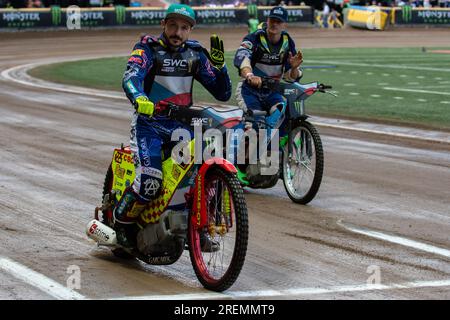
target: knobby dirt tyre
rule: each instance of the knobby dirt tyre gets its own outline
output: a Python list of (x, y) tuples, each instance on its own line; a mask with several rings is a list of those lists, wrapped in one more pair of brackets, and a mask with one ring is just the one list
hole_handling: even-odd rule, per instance
[[(288, 171), (286, 167), (288, 159), (287, 158), (287, 149), (283, 154), (283, 181), (285, 189), (290, 199), (294, 202), (300, 204), (306, 204), (313, 200), (317, 193), (320, 187), (323, 175), (324, 161), (324, 157), (323, 148), (320, 136), (316, 128), (310, 123), (306, 121), (301, 121), (292, 131), (293, 135), (300, 130), (303, 130), (310, 135), (314, 149), (314, 158), (315, 168), (314, 173), (311, 184), (309, 188), (305, 193), (301, 194), (297, 194), (292, 190), (292, 186), (288, 185), (290, 178), (287, 177)], [(294, 139), (291, 139), (292, 143)]]
[[(209, 200), (208, 205), (208, 231), (214, 227), (219, 228), (218, 220), (225, 221), (227, 231), (224, 236), (223, 239), (216, 235), (220, 247), (219, 251), (212, 253), (205, 253), (201, 251), (200, 238), (200, 232), (205, 232), (205, 230), (199, 230), (189, 218), (188, 235), (188, 243), (191, 261), (195, 272), (198, 279), (205, 288), (214, 291), (220, 292), (226, 290), (235, 282), (239, 275), (244, 263), (247, 249), (248, 237), (248, 217), (247, 208), (242, 188), (235, 174), (216, 166), (208, 170), (205, 179), (205, 193), (210, 195), (214, 193), (212, 190), (215, 188), (215, 200)], [(230, 209), (230, 214), (219, 213), (217, 209), (219, 202), (222, 204), (227, 202), (226, 207)], [(217, 271), (214, 265), (218, 261), (223, 263), (229, 260), (228, 265), (220, 267), (217, 265)], [(220, 191), (222, 198), (216, 196)], [(216, 201), (215, 210), (211, 209), (214, 205)], [(230, 240), (234, 235), (234, 241)], [(221, 268), (222, 274), (218, 271)], [(225, 198), (232, 199), (226, 201)], [(227, 197), (223, 196), (228, 193)], [(221, 202), (217, 199), (221, 198)]]

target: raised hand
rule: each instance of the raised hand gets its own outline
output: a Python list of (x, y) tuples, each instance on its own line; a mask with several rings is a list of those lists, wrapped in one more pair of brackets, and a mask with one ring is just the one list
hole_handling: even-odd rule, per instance
[(303, 60), (303, 55), (301, 51), (298, 51), (293, 57), (292, 53), (289, 53), (289, 60), (288, 60), (292, 68), (297, 68), (302, 64)]
[(212, 64), (219, 69), (223, 67), (225, 63), (224, 54), (224, 47), (223, 42), (216, 34), (212, 35), (210, 39), (211, 43), (211, 48), (209, 54), (209, 59)]

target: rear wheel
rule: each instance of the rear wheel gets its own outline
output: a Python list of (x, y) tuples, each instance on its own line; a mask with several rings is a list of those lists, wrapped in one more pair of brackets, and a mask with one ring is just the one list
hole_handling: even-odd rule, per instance
[[(112, 204), (102, 211), (102, 222), (112, 228), (114, 228), (114, 223), (113, 214), (114, 206), (116, 199), (109, 199), (108, 201)], [(104, 182), (102, 199), (105, 200), (105, 195), (111, 196), (112, 187), (113, 183), (113, 173), (111, 165), (110, 165), (107, 171)], [(112, 253), (117, 257), (124, 259), (132, 259), (135, 257), (121, 248), (116, 248), (112, 249)]]
[[(191, 261), (197, 276), (202, 285), (207, 289), (220, 292), (229, 288), (236, 280), (243, 266), (247, 249), (248, 235), (248, 217), (246, 204), (242, 188), (238, 180), (234, 174), (219, 167), (213, 167), (207, 172), (204, 185), (207, 207), (207, 224), (205, 228), (199, 229), (192, 223), (192, 219), (189, 219), (188, 240)], [(202, 252), (200, 239), (202, 235), (208, 237), (209, 240), (219, 244), (218, 250), (213, 252)]]
[[(319, 133), (313, 125), (306, 121), (301, 121), (300, 124), (291, 131), (291, 137), (283, 152), (283, 180), (286, 191), (292, 201), (301, 204), (308, 204), (315, 196), (320, 188), (323, 173), (324, 157), (322, 144)], [(291, 153), (288, 152), (288, 144), (291, 143)]]

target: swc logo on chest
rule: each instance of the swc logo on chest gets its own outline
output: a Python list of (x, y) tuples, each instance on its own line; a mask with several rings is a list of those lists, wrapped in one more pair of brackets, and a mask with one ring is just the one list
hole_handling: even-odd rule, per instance
[(274, 54), (264, 53), (261, 58), (262, 63), (263, 62), (270, 63), (282, 62), (283, 58), (283, 53), (278, 53)]
[(167, 73), (191, 72), (192, 68), (192, 62), (190, 59), (176, 58), (163, 58), (161, 62), (161, 71)]

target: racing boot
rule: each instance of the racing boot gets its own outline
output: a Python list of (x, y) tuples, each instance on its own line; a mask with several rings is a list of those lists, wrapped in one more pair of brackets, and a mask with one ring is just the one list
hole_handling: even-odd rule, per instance
[(266, 123), (269, 128), (278, 129), (283, 121), (284, 119), (285, 105), (284, 103), (280, 103), (277, 105), (272, 107), (270, 111), (270, 115), (266, 117)]
[(215, 252), (219, 250), (220, 250), (220, 244), (219, 242), (208, 237), (207, 232), (201, 232), (200, 235), (200, 243), (201, 251), (204, 252)]
[(271, 149), (271, 141), (275, 138), (280, 136), (275, 135), (275, 133), (273, 137), (273, 130), (278, 130), (283, 122), (284, 120), (285, 104), (283, 103), (279, 103), (279, 104), (272, 107), (270, 111), (270, 115), (266, 117), (267, 133), (266, 131), (267, 136), (266, 137), (268, 151), (270, 147)]
[(277, 128), (275, 127), (282, 115), (283, 114), (279, 111), (281, 110), (276, 109), (272, 114), (266, 117), (266, 122), (269, 128)]
[(127, 188), (119, 202), (118, 202), (114, 211), (114, 228), (116, 231), (118, 243), (122, 246), (126, 248), (131, 249), (136, 247), (136, 236), (139, 229), (135, 222), (140, 213), (145, 209), (145, 204), (138, 202), (137, 196), (131, 188)]

